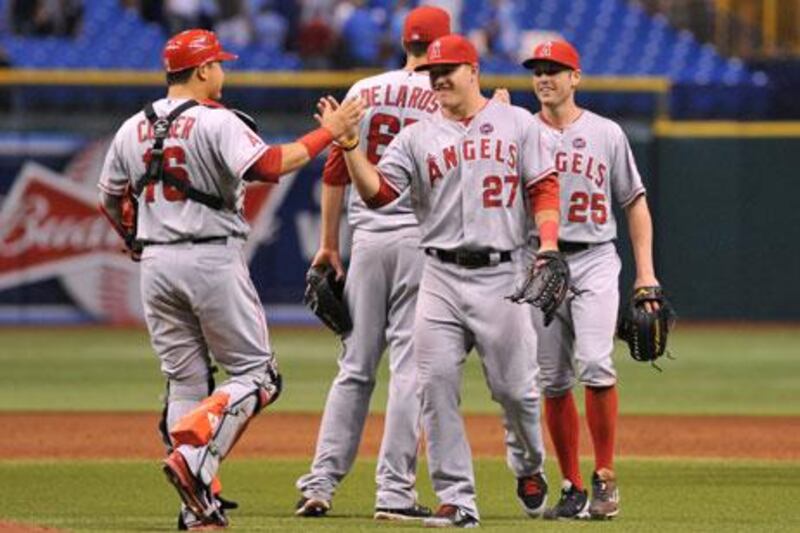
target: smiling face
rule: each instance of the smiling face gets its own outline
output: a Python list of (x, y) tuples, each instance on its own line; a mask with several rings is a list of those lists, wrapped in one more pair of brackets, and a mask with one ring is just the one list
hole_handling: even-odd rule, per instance
[(444, 64), (433, 66), (429, 71), (431, 87), (432, 87), (440, 104), (446, 109), (453, 109), (459, 107), (467, 100), (477, 73), (477, 69), (469, 64)]
[(580, 81), (580, 71), (573, 70), (561, 64), (549, 61), (538, 61), (532, 68), (532, 82), (534, 91), (538, 99), (543, 106), (558, 107), (572, 100), (575, 91)]

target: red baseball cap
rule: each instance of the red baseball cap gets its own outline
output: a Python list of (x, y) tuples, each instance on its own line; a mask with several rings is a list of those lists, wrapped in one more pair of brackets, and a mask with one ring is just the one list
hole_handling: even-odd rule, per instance
[(428, 70), (436, 65), (469, 64), (476, 67), (479, 63), (479, 57), (476, 49), (472, 43), (464, 36), (457, 34), (451, 34), (439, 38), (432, 42), (427, 50), (427, 57), (425, 63), (416, 67), (415, 70), (420, 71)]
[(407, 16), (404, 23), (403, 38), (403, 42), (431, 42), (440, 37), (450, 34), (450, 17), (447, 11), (437, 7), (431, 6), (421, 6), (410, 11)]
[(236, 60), (238, 56), (223, 50), (214, 32), (202, 29), (190, 29), (177, 34), (167, 41), (162, 54), (164, 67), (167, 72), (177, 72), (212, 61), (219, 61)]
[(568, 42), (561, 40), (544, 41), (535, 47), (532, 56), (523, 62), (522, 66), (528, 69), (533, 69), (538, 61), (547, 61), (557, 63), (568, 67), (574, 70), (580, 70), (580, 57), (576, 49)]

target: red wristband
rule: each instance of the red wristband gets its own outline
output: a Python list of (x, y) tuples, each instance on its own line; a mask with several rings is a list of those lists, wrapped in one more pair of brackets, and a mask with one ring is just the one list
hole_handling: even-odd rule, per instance
[(540, 242), (556, 243), (558, 241), (559, 229), (559, 225), (556, 221), (550, 220), (542, 222), (538, 229), (539, 231)]
[(333, 136), (330, 131), (323, 127), (321, 127), (308, 133), (296, 141), (306, 146), (307, 151), (310, 159), (312, 159), (325, 149), (333, 140)]
[(365, 200), (365, 204), (371, 209), (377, 209), (395, 200), (399, 195), (395, 189), (391, 187), (384, 177), (380, 175), (380, 186), (378, 191), (369, 199)]

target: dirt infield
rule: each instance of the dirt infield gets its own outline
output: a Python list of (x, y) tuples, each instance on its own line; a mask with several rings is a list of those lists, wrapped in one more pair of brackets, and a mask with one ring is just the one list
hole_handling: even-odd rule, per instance
[(0, 532), (7, 533), (45, 533), (49, 532), (52, 533), (62, 531), (54, 528), (45, 527), (20, 523), (0, 520)]
[[(618, 426), (618, 452), (620, 456), (702, 457), (800, 460), (800, 417), (621, 416)], [(55, 458), (59, 459), (82, 458), (158, 458), (164, 453), (156, 429), (159, 415), (152, 413), (1, 413), (0, 426), (4, 428), (4, 438), (0, 440), (0, 458)], [(318, 414), (285, 414), (265, 413), (254, 420), (236, 448), (235, 457), (267, 457), (312, 458), (319, 421)], [(493, 415), (475, 415), (467, 417), (467, 427), (474, 456), (504, 456), (503, 431), (498, 417)], [(383, 420), (381, 416), (370, 416), (360, 450), (361, 455), (374, 456), (379, 448)], [(582, 423), (581, 448), (585, 454), (590, 451), (586, 426)]]

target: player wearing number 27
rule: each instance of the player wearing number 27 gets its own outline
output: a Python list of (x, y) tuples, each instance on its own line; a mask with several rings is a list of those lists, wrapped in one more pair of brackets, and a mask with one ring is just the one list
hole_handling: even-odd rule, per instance
[[(537, 46), (522, 66), (533, 71), (533, 88), (542, 108), (534, 117), (544, 130), (544, 137), (553, 153), (561, 187), (561, 228), (559, 249), (566, 254), (575, 290), (560, 307), (552, 324), (544, 328), (540, 313), (533, 313), (538, 333), (538, 356), (542, 388), (545, 398), (545, 420), (554, 445), (563, 479), (561, 498), (555, 506), (546, 511), (545, 518), (611, 518), (619, 513), (619, 497), (613, 465), (617, 411), (616, 374), (612, 359), (613, 343), (619, 303), (618, 281), (620, 262), (613, 241), (616, 237), (616, 224), (610, 203), (612, 197), (623, 208), (626, 215), (636, 264), (635, 288), (657, 285), (652, 258), (652, 224), (644, 187), (625, 134), (615, 122), (577, 106), (574, 96), (581, 78), (579, 53), (566, 41), (548, 41)], [(585, 386), (586, 418), (594, 449), (595, 463), (592, 478), (592, 497), (590, 502), (579, 471), (578, 451), (579, 419), (572, 392), (576, 380)], [(539, 237), (533, 229), (534, 246)]]
[[(242, 211), (247, 181), (277, 182), (281, 175), (302, 166), (319, 153), (352, 121), (357, 124), (361, 111), (357, 105), (343, 105), (335, 111), (324, 106), (317, 117), (322, 126), (292, 143), (268, 147), (241, 117), (218, 104), (224, 80), (223, 62), (237, 57), (223, 50), (213, 32), (197, 29), (179, 33), (167, 42), (163, 52), (168, 94), (128, 119), (117, 132), (108, 152), (99, 182), (101, 207), (123, 237), (131, 233), (122, 211), (128, 190), (132, 188), (139, 204), (135, 238), (141, 245), (141, 290), (147, 327), (168, 386), (161, 429), (169, 455), (161, 467), (183, 501), (178, 529), (203, 529), (225, 527), (228, 523), (218, 496), (217, 470), (252, 417), (277, 398), (281, 387), (263, 309), (251, 280), (242, 249), (249, 230)], [(226, 370), (228, 378), (215, 389), (210, 371), (212, 359)]]
[(525, 453), (509, 458), (509, 465), (517, 478), (517, 494), (526, 512), (535, 517), (543, 511), (547, 488), (542, 473), (544, 451), (539, 423), (538, 391), (530, 385), (537, 380), (535, 331), (527, 309), (506, 300), (523, 274), (523, 250), (529, 217), (533, 217), (542, 237), (541, 250), (556, 250), (558, 234), (558, 184), (551, 157), (541, 145), (541, 127), (527, 110), (488, 100), (480, 94), (478, 54), (472, 44), (461, 35), (449, 35), (435, 40), (428, 49), (426, 63), (417, 68), (429, 71), (430, 82), (442, 109), (432, 117), (404, 128), (389, 145), (376, 167), (345, 138), (345, 158), (352, 181), (369, 206), (387, 205), (408, 192), (421, 229), (421, 243), (425, 256), (415, 318), (413, 338), (422, 404), (422, 421), (427, 439), (428, 469), (440, 504), (435, 516), (424, 520), (426, 526), (476, 527), (479, 521), (471, 454), (459, 409), (463, 364), (473, 346), (479, 354), (492, 398), (502, 406), (507, 433), (517, 436)]
[[(420, 418), (420, 403), (417, 393), (416, 367), (412, 349), (412, 328), (423, 257), (419, 248), (420, 230), (407, 192), (389, 205), (372, 210), (351, 187), (348, 196), (348, 221), (353, 231), (353, 247), (344, 292), (354, 329), (342, 338), (343, 349), (339, 361), (339, 371), (331, 386), (325, 406), (311, 470), (296, 482), (302, 495), (295, 512), (299, 516), (324, 516), (330, 508), (334, 492), (352, 466), (363, 430), (381, 356), (388, 344), (390, 378), (383, 438), (376, 469), (377, 492), (374, 518), (379, 519), (412, 520), (431, 515), (430, 509), (418, 504), (415, 487)], [(423, 5), (410, 11), (404, 23), (403, 45), (408, 55), (406, 67), (360, 80), (348, 91), (348, 97), (360, 97), (367, 108), (359, 130), (360, 147), (371, 163), (377, 163), (388, 145), (403, 127), (431, 116), (440, 109), (426, 73), (415, 72), (413, 67), (425, 61), (427, 46), (437, 38), (450, 33), (450, 18), (445, 10)], [(320, 246), (312, 264), (331, 264), (340, 276), (344, 274), (338, 240), (342, 206), (349, 177), (341, 148), (333, 146), (325, 166), (322, 189), (322, 232)]]

